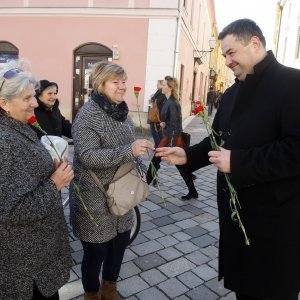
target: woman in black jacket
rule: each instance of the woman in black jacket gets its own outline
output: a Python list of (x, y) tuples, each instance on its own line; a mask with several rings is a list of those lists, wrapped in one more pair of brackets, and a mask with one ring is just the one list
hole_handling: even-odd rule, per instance
[[(43, 130), (47, 132), (48, 135), (60, 136), (65, 136), (72, 139), (71, 130), (71, 123), (63, 117), (59, 109), (59, 102), (57, 98), (58, 86), (55, 82), (50, 82), (47, 80), (41, 80), (39, 89), (36, 90), (36, 98), (39, 105), (35, 110), (35, 115), (37, 119)], [(35, 130), (40, 138), (43, 134), (39, 130)]]
[[(182, 120), (181, 107), (179, 102), (178, 89), (178, 84), (177, 79), (170, 76), (166, 76), (162, 86), (162, 93), (165, 95), (167, 99), (164, 104), (160, 113), (160, 117), (161, 121), (160, 125), (163, 130), (163, 138), (161, 142), (158, 147), (167, 146), (175, 146), (177, 138), (180, 137), (183, 130), (182, 127)], [(180, 198), (183, 200), (198, 199), (198, 194), (193, 182), (194, 176), (192, 173), (186, 173), (181, 166), (176, 166), (181, 175), (185, 182), (188, 188), (188, 194)], [(160, 157), (156, 157), (154, 156), (149, 166), (147, 173), (147, 180), (148, 184), (152, 182), (155, 172), (157, 172), (160, 167)]]

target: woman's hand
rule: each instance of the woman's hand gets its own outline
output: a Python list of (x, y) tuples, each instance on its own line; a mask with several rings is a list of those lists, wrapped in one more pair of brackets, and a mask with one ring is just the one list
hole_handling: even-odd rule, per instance
[(163, 130), (166, 126), (166, 123), (164, 122), (160, 122), (160, 126)]
[(186, 153), (183, 148), (177, 147), (162, 147), (156, 149), (156, 153), (155, 156), (160, 157), (161, 157), (162, 160), (167, 162), (169, 164), (182, 165), (187, 163), (187, 158)]
[(154, 145), (149, 141), (145, 139), (138, 139), (131, 144), (133, 156), (136, 157), (144, 155), (144, 154), (148, 149), (153, 150), (155, 150)]
[(57, 161), (54, 161), (56, 167), (56, 171), (53, 173), (51, 177), (50, 177), (55, 184), (58, 191), (59, 191), (64, 187), (69, 184), (72, 179), (74, 178), (74, 174), (73, 169), (71, 165), (69, 165), (67, 160), (63, 161), (59, 166)]

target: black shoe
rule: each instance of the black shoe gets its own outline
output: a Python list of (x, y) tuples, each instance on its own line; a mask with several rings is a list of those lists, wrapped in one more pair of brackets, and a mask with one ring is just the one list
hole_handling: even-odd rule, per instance
[(186, 195), (181, 197), (182, 200), (184, 200), (197, 199), (198, 197), (198, 193), (189, 193)]
[(196, 180), (197, 178), (197, 176), (196, 175), (192, 173), (191, 175), (193, 180)]

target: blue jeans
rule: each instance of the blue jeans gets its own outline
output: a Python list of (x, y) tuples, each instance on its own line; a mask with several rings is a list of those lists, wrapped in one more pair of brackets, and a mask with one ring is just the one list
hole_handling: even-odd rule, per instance
[(130, 231), (128, 231), (123, 233), (119, 233), (116, 237), (111, 240), (107, 242), (101, 243), (92, 243), (81, 241), (83, 248), (84, 252), (83, 259), (81, 267), (82, 275), (82, 282), (85, 292), (97, 292), (100, 286), (99, 279), (99, 275), (103, 264), (102, 278), (106, 281), (111, 281), (116, 282), (118, 278), (122, 262), (124, 256), (125, 250), (128, 244), (130, 236)]
[(162, 130), (158, 131), (156, 131), (154, 123), (150, 123), (150, 128), (151, 134), (153, 138), (155, 146), (156, 149), (159, 144), (161, 140), (163, 135), (162, 134)]

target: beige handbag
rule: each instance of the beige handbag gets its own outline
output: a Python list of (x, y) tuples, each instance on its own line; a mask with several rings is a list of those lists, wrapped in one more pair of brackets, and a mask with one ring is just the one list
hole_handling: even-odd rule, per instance
[(110, 212), (115, 215), (120, 216), (124, 215), (131, 209), (137, 205), (142, 201), (146, 199), (150, 192), (149, 187), (146, 181), (146, 176), (138, 164), (134, 162), (130, 162), (120, 166), (114, 176), (112, 181), (109, 185), (106, 191), (103, 185), (92, 170), (88, 170), (97, 185), (105, 195), (107, 199), (107, 204)]

